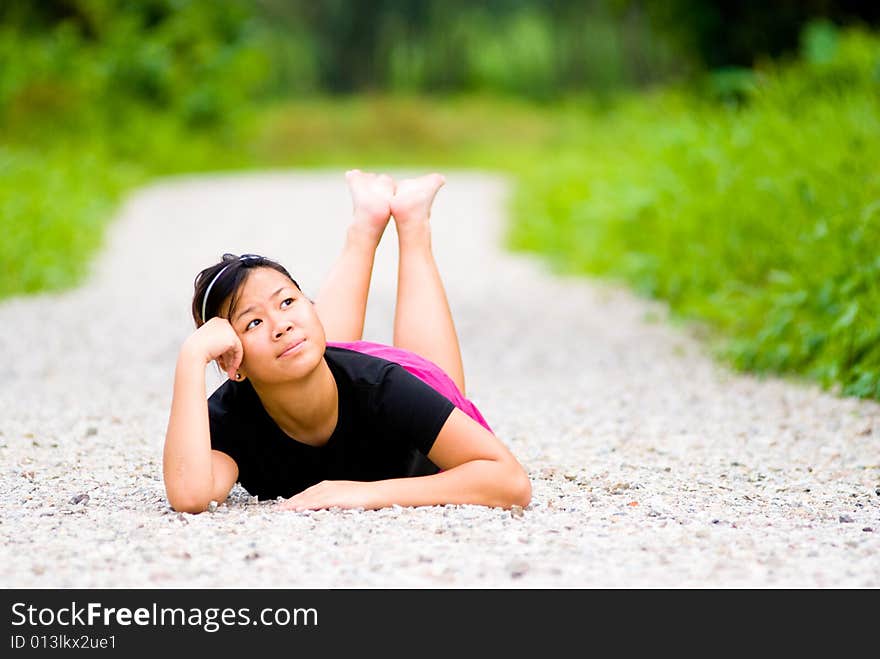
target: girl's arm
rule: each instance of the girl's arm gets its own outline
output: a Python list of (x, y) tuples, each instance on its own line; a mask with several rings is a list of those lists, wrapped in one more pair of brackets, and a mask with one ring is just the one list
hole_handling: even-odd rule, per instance
[(490, 431), (456, 408), (446, 421), (428, 455), (429, 460), (445, 471), (429, 476), (400, 478), (369, 482), (347, 481), (325, 481), (303, 491), (278, 506), (283, 509), (301, 510), (332, 507), (376, 509), (393, 505), (412, 506), (454, 504), (472, 504), (508, 508), (514, 505), (527, 506), (531, 499), (531, 484), (524, 469), (506, 447)]
[[(211, 500), (224, 501), (238, 477), (238, 469), (233, 460), (224, 454), (211, 449), (210, 434), (204, 375), (205, 365), (213, 360), (216, 352), (235, 354), (237, 338), (230, 326), (227, 331), (222, 325), (226, 320), (212, 319), (189, 338), (181, 349), (176, 366), (173, 396), (163, 455), (163, 472), (167, 496), (170, 504), (175, 510), (186, 512), (201, 512), (206, 510)], [(231, 358), (235, 369), (240, 361)], [(229, 332), (236, 341), (230, 341)]]

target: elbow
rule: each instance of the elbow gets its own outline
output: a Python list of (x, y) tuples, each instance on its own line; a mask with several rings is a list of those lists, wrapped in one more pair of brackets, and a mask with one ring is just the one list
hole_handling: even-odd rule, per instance
[(166, 496), (169, 504), (174, 511), (196, 514), (204, 512), (208, 509), (211, 497), (207, 491), (189, 491), (181, 487), (169, 487), (166, 482)]
[(515, 486), (512, 493), (513, 505), (517, 505), (526, 508), (531, 502), (532, 491), (531, 482), (526, 472), (523, 469), (515, 480)]
[(514, 472), (506, 479), (508, 485), (505, 489), (504, 497), (505, 499), (505, 508), (510, 508), (513, 506), (527, 507), (530, 503), (532, 494), (532, 488), (530, 479), (524, 469), (517, 463), (512, 471)]
[(166, 497), (171, 508), (177, 512), (194, 513), (200, 513), (207, 510), (212, 499), (210, 483), (200, 482), (195, 482), (190, 478), (185, 478), (168, 469), (166, 464), (164, 477)]
[(169, 503), (173, 510), (184, 513), (196, 514), (204, 512), (208, 509), (210, 502), (205, 502), (200, 499), (193, 499), (179, 498), (169, 498)]

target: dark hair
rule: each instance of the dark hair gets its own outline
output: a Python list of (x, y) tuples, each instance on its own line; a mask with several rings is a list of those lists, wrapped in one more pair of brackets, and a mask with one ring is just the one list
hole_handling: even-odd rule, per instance
[[(192, 315), (197, 328), (218, 314), (224, 300), (231, 296), (229, 310), (233, 309), (237, 301), (238, 291), (254, 268), (264, 267), (273, 269), (284, 275), (301, 291), (300, 287), (285, 268), (277, 262), (263, 256), (252, 254), (239, 255), (224, 253), (220, 262), (201, 271), (196, 277), (194, 283), (194, 294), (192, 304)], [(209, 298), (206, 305), (204, 298), (207, 291)], [(203, 304), (205, 309), (204, 319), (202, 315)]]

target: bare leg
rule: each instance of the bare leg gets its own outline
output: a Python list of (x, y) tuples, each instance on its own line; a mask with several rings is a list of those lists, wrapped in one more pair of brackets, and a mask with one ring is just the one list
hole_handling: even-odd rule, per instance
[(357, 170), (351, 170), (345, 174), (353, 198), (353, 220), (348, 230), (343, 250), (327, 277), (315, 301), (316, 310), (324, 328), (327, 341), (348, 342), (361, 340), (375, 252), (390, 216), (390, 199), (394, 192), (394, 182), (389, 176), (364, 173)]
[(455, 383), (465, 396), (465, 381), (459, 343), (442, 281), (432, 251), (429, 219), (431, 206), (437, 191), (446, 182), (441, 175), (432, 174), (398, 183), (390, 206), (396, 223), (399, 243), (398, 285), (394, 324), (394, 345), (418, 354), (440, 366)]

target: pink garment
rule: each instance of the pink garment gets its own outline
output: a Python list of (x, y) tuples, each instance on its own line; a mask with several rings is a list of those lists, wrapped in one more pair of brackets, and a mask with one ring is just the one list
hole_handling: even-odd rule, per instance
[(329, 342), (325, 345), (347, 349), (381, 358), (398, 364), (451, 401), (458, 408), (492, 432), (491, 428), (475, 405), (471, 401), (464, 397), (452, 379), (438, 366), (432, 362), (412, 352), (392, 346), (364, 341), (348, 342)]

